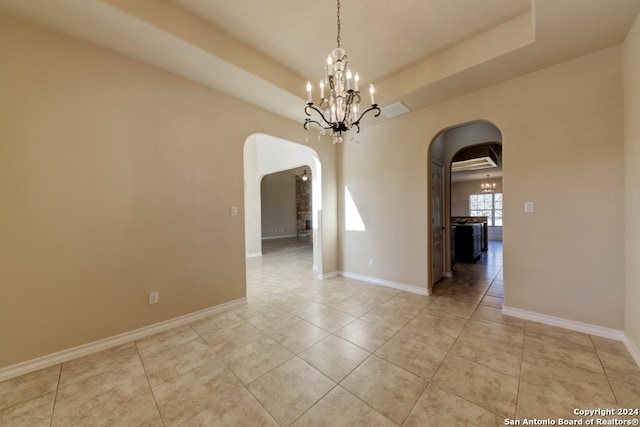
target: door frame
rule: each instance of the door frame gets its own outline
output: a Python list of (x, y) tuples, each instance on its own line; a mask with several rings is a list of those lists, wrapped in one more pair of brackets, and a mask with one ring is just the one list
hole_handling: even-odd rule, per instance
[[(444, 165), (438, 161), (432, 160), (430, 163), (429, 199), (430, 207), (429, 214), (430, 240), (429, 260), (430, 270), (430, 281), (429, 288), (431, 288), (440, 280), (445, 277), (446, 271), (446, 261), (445, 257), (447, 244), (446, 234), (445, 207), (445, 199), (444, 195), (445, 189)], [(434, 227), (434, 223), (439, 215), (440, 247), (439, 253), (440, 275), (436, 274), (437, 268), (436, 264), (437, 260), (436, 251), (436, 236)], [(434, 171), (436, 174), (439, 169), (440, 175), (440, 187), (438, 192), (435, 188)], [(433, 202), (437, 196), (437, 203)], [(437, 205), (439, 209), (433, 209)]]

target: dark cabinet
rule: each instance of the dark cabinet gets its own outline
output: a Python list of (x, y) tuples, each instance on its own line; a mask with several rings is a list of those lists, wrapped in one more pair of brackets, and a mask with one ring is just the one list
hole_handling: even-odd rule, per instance
[(455, 247), (456, 236), (455, 231), (456, 233), (456, 226), (452, 224), (451, 231), (450, 241), (451, 243), (451, 266), (455, 265), (456, 259), (456, 245)]
[(483, 224), (469, 224), (465, 225), (457, 225), (455, 231), (455, 247), (455, 259), (457, 262), (472, 263), (478, 260), (482, 254), (484, 237), (483, 228)]

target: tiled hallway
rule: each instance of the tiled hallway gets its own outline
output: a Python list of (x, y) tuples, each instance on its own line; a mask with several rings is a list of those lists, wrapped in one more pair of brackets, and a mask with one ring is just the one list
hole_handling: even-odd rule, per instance
[(572, 413), (576, 409), (640, 407), (640, 371), (622, 343), (501, 315), (503, 292), (501, 246), (492, 247), (487, 257), (475, 265), (456, 265), (456, 277), (439, 282), (432, 296), (427, 297), (338, 277), (322, 281), (313, 279), (310, 240), (268, 241), (262, 258), (248, 259), (248, 304), (222, 314), (0, 384), (0, 426), (289, 426), (494, 426), (505, 425), (505, 419), (585, 419)]

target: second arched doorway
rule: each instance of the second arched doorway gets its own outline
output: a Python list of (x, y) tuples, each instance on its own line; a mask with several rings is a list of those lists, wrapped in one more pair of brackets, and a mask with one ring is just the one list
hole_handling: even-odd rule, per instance
[[(502, 134), (496, 125), (486, 121), (480, 121), (457, 125), (444, 129), (433, 138), (429, 151), (429, 198), (430, 202), (429, 253), (428, 274), (430, 288), (441, 279), (452, 275), (452, 262), (455, 258), (455, 242), (451, 237), (452, 224), (451, 217), (469, 217), (479, 212), (472, 212), (468, 202), (470, 193), (457, 197), (452, 191), (457, 182), (476, 182), (487, 174), (492, 175), (495, 180), (499, 180), (499, 188), (502, 189)], [(460, 200), (468, 200), (464, 205), (453, 206), (454, 198), (458, 204)], [(478, 183), (477, 194), (481, 194), (482, 189)], [(471, 183), (465, 191), (475, 187)], [(477, 146), (476, 150), (470, 149)]]

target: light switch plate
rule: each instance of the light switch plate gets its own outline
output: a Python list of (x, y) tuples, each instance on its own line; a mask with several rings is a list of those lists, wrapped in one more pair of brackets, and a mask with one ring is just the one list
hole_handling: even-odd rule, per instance
[(525, 202), (524, 207), (525, 213), (533, 213), (534, 211), (534, 203), (532, 202)]

